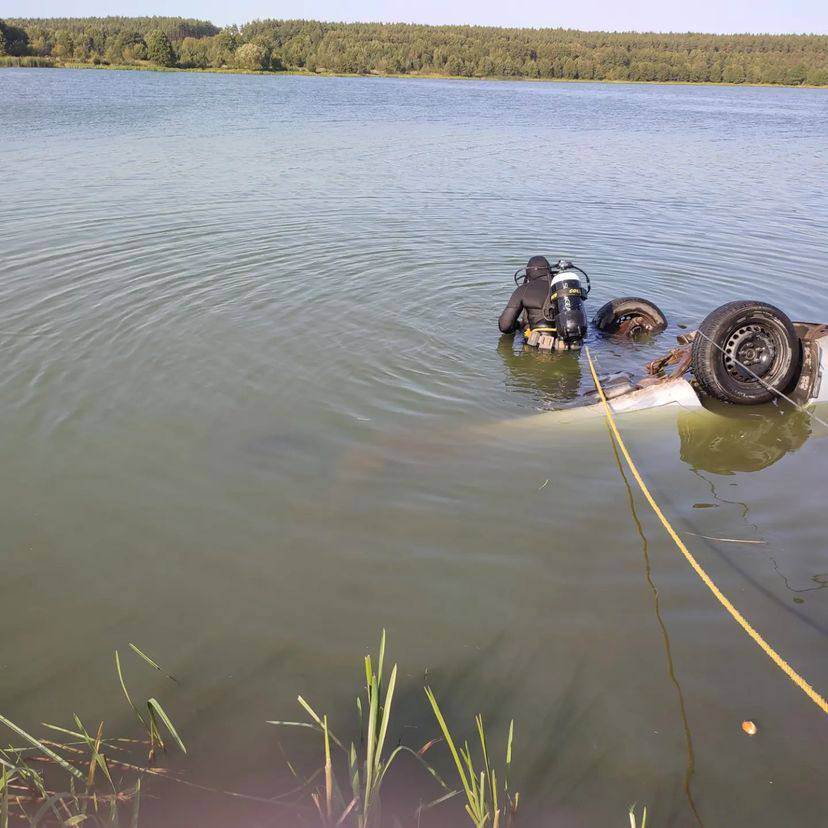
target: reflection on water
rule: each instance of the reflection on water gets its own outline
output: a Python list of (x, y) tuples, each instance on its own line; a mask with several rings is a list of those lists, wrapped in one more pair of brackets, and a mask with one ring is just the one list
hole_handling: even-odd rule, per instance
[(668, 630), (662, 615), (660, 594), (654, 580), (649, 550), (649, 543), (636, 508), (634, 495), (622, 463), (614, 435), (607, 424), (607, 429), (616, 466), (625, 486), (631, 516), (641, 541), (645, 577), (653, 597), (654, 612), (662, 636), (667, 670), (671, 682), (675, 688), (680, 720), (685, 740), (687, 759), (683, 785), (688, 805), (697, 824), (703, 825), (692, 791), (692, 784), (695, 773), (695, 754), (691, 729), (687, 714), (684, 692), (677, 676)]
[[(787, 590), (794, 593), (813, 590), (822, 588), (823, 575), (813, 575), (808, 578), (809, 586), (804, 589), (798, 589), (793, 586), (789, 577), (782, 571), (774, 553), (774, 545), (764, 537), (759, 525), (751, 517), (751, 506), (745, 501), (735, 500), (721, 494), (717, 482), (695, 468), (694, 473), (708, 488), (715, 502), (724, 506), (734, 506), (740, 515), (735, 525), (747, 530), (752, 538), (723, 538), (700, 534), (696, 535), (709, 542), (710, 547), (715, 550), (721, 562), (735, 571), (744, 582), (750, 585), (787, 614), (796, 618), (798, 623), (810, 626), (824, 637), (828, 637), (828, 624), (815, 620), (807, 614), (802, 613), (787, 603), (783, 596), (763, 582), (763, 578), (757, 576), (740, 560), (740, 556), (727, 555), (721, 550), (731, 544), (755, 544), (759, 545), (774, 571), (783, 581)], [(794, 603), (801, 604), (803, 599), (794, 598)], [(802, 570), (802, 564), (797, 564), (796, 570)]]
[(581, 388), (582, 375), (580, 354), (574, 351), (564, 352), (545, 352), (528, 346), (521, 335), (512, 336), (504, 335), (498, 340), (497, 351), (508, 371), (508, 387), (538, 395), (546, 406), (557, 407), (576, 398)]
[(716, 414), (706, 411), (681, 413), (677, 421), (680, 440), (680, 457), (690, 468), (723, 475), (762, 470), (801, 448), (811, 435), (812, 427), (808, 413), (788, 406), (780, 407), (772, 405), (757, 407), (719, 407)]
[[(804, 587), (797, 587), (792, 585), (787, 575), (780, 570), (778, 562), (775, 557), (771, 555), (770, 559), (775, 569), (784, 582), (787, 589), (792, 592), (797, 593), (804, 593), (817, 591), (828, 587), (828, 573), (822, 573), (810, 576), (810, 581), (812, 585)], [(795, 603), (803, 603), (805, 599), (799, 598), (794, 598)]]

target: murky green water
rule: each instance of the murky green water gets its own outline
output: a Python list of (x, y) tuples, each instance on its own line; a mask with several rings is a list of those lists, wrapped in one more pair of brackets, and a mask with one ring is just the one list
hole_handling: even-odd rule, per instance
[[(265, 797), (286, 785), (277, 734), (264, 720), (296, 717), (299, 691), (340, 722), (351, 722), (361, 657), (385, 625), (403, 680), (394, 737), (417, 747), (435, 734), (420, 687), (429, 680), (458, 728), (481, 709), (498, 736), (517, 718), (516, 767), (528, 825), (621, 825), (630, 802), (647, 802), (654, 826), (826, 825), (826, 721), (720, 609), (619, 474), (604, 424), (514, 428), (514, 422), (590, 386), (584, 361), (520, 353), (494, 325), (516, 269), (533, 252), (572, 257), (593, 277), (592, 311), (613, 295), (640, 294), (658, 302), (672, 327), (650, 344), (594, 341), (602, 371), (635, 367), (669, 347), (679, 329), (730, 298), (769, 298), (798, 319), (826, 320), (828, 95), (808, 90), (247, 77), (121, 72), (9, 70), (0, 73), (0, 157), (5, 185), (0, 211), (0, 607), (0, 712), (29, 727), (79, 714), (127, 731), (130, 722), (112, 668), (111, 652), (134, 640), (179, 677), (178, 689), (131, 662), (134, 691), (162, 697), (190, 748), (186, 778)], [(632, 451), (659, 499), (699, 559), (743, 612), (816, 687), (828, 691), (825, 441), (805, 419), (770, 408), (712, 421), (658, 412), (620, 420)], [(159, 782), (144, 810), (151, 825), (280, 825), (281, 813)], [(402, 766), (388, 798), (437, 795), (415, 766)], [(291, 756), (313, 759), (307, 740), (280, 735)], [(429, 824), (460, 824), (449, 804)], [(760, 723), (754, 739), (739, 731), (746, 717)]]

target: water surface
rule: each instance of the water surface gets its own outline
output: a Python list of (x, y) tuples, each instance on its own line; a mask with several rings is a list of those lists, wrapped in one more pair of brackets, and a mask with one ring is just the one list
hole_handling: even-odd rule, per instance
[[(277, 735), (264, 720), (296, 717), (299, 691), (348, 731), (361, 657), (385, 625), (403, 680), (394, 737), (417, 747), (435, 734), (420, 687), (430, 681), (459, 731), (481, 709), (498, 737), (517, 718), (516, 770), (528, 825), (621, 825), (630, 801), (647, 802), (654, 825), (824, 825), (827, 810), (825, 719), (724, 614), (620, 475), (605, 426), (514, 428), (514, 421), (566, 402), (591, 385), (583, 359), (527, 353), (495, 329), (516, 268), (534, 253), (571, 257), (593, 277), (590, 311), (616, 295), (644, 295), (660, 304), (672, 326), (649, 344), (592, 340), (602, 370), (633, 369), (671, 346), (676, 334), (731, 298), (766, 298), (799, 319), (826, 320), (828, 96), (820, 90), (239, 76), (126, 72), (7, 70), (0, 73), (0, 159), (6, 187), (0, 210), (0, 495), (3, 639), (0, 649), (0, 712), (28, 727), (78, 714), (127, 731), (130, 721), (112, 670), (111, 652), (133, 640), (178, 676), (180, 688), (130, 662), (135, 692), (162, 697), (188, 744), (187, 779), (268, 797), (287, 785)], [(817, 688), (828, 689), (825, 441), (807, 418), (771, 407), (714, 420), (659, 413), (621, 419), (623, 431), (653, 490), (702, 563), (742, 611)], [(149, 824), (272, 824), (279, 816), (223, 797), (159, 784), (145, 810)], [(400, 798), (438, 795), (412, 765), (395, 782)], [(315, 744), (281, 735), (296, 761), (316, 761)], [(459, 824), (448, 804), (430, 824)], [(745, 717), (760, 723), (751, 740), (738, 727)]]

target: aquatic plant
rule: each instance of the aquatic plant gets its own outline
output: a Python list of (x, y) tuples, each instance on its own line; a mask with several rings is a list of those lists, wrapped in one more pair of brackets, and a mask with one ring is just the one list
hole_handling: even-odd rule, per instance
[(49, 68), (57, 66), (56, 62), (53, 58), (36, 56), (10, 56), (0, 54), (0, 67), (14, 67), (37, 68)]
[[(0, 828), (8, 828), (12, 820), (33, 826), (51, 825), (72, 826), (84, 823), (103, 826), (138, 825), (142, 768), (110, 756), (118, 751), (123, 751), (125, 739), (109, 740), (104, 737), (102, 722), (93, 737), (76, 714), (74, 720), (76, 730), (47, 724), (43, 726), (63, 734), (64, 740), (60, 742), (36, 738), (4, 717), (0, 717), (0, 721), (27, 743), (28, 747), (7, 747), (0, 750), (2, 773), (0, 780)], [(113, 767), (132, 772), (131, 778), (126, 784), (119, 778), (117, 785), (112, 772)], [(98, 776), (102, 777), (106, 784), (98, 785)], [(70, 754), (71, 760), (60, 754)]]
[[(465, 794), (465, 811), (475, 828), (511, 828), (518, 811), (521, 795), (512, 789), (510, 780), (515, 727), (513, 719), (509, 725), (502, 771), (493, 763), (483, 717), (479, 713), (474, 720), (480, 758), (476, 760), (467, 739), (458, 747), (431, 687), (424, 689), (443, 738), (432, 738), (416, 751), (398, 742), (393, 748), (389, 737), (398, 671), (396, 663), (386, 676), (386, 634), (383, 629), (376, 660), (370, 654), (363, 657), (365, 691), (357, 696), (358, 735), (347, 744), (334, 734), (326, 714), (320, 715), (302, 695), (296, 698), (308, 717), (306, 721), (269, 721), (274, 725), (312, 729), (321, 736), (323, 764), (288, 795), (265, 799), (227, 791), (218, 791), (178, 779), (162, 769), (130, 760), (137, 749), (146, 749), (148, 762), (165, 749), (167, 736), (186, 754), (186, 748), (165, 710), (154, 697), (137, 705), (126, 684), (120, 654), (115, 652), (116, 674), (125, 697), (143, 731), (143, 739), (107, 738), (101, 724), (91, 730), (74, 714), (72, 727), (43, 724), (47, 729), (60, 735), (60, 741), (34, 736), (0, 714), (0, 720), (23, 744), (0, 748), (0, 828), (20, 823), (30, 826), (107, 826), (111, 828), (138, 828), (143, 779), (148, 776), (160, 776), (189, 785), (290, 810), (303, 824), (309, 809), (314, 823), (326, 828), (377, 828), (388, 823), (382, 816), (381, 791), (390, 769), (400, 755), (408, 754), (420, 764), (441, 790), (438, 797), (416, 809), (414, 816), (419, 827), (423, 813), (459, 795)], [(456, 769), (460, 788), (452, 789), (424, 758), (427, 752), (444, 740)], [(132, 643), (129, 648), (149, 666), (177, 684), (177, 680)], [(634, 805), (628, 809), (630, 828), (646, 828), (647, 810), (645, 806), (639, 824)], [(297, 794), (304, 800), (293, 803), (289, 800)], [(342, 763), (335, 763), (335, 756), (342, 755)], [(288, 768), (299, 778), (290, 762)]]
[[(144, 716), (133, 702), (125, 682), (118, 651), (116, 649), (114, 656), (117, 675), (124, 694), (135, 715), (138, 722), (146, 731), (149, 741), (149, 761), (153, 759), (157, 749), (165, 752), (166, 748), (159, 724), (162, 723), (182, 752), (186, 754), (186, 748), (178, 734), (171, 720), (156, 698), (148, 698), (145, 703), (146, 709)], [(164, 673), (161, 667), (135, 645), (130, 643), (130, 648), (155, 670)], [(176, 681), (171, 675), (165, 674), (170, 680)]]
[(638, 823), (635, 811), (636, 805), (634, 804), (630, 806), (628, 814), (629, 818), (630, 828), (646, 828), (647, 816), (647, 810), (646, 805), (643, 809), (640, 824)]
[[(143, 715), (133, 702), (125, 682), (119, 654), (115, 651), (116, 672), (126, 698), (146, 734), (146, 740), (104, 737), (102, 722), (91, 732), (77, 714), (73, 714), (73, 727), (65, 727), (44, 723), (45, 728), (60, 735), (60, 741), (34, 735), (0, 714), (0, 723), (13, 732), (23, 744), (0, 747), (0, 828), (8, 828), (12, 820), (33, 826), (62, 825), (138, 826), (142, 778), (147, 774), (162, 775), (163, 771), (129, 761), (138, 746), (146, 748), (150, 762), (159, 750), (166, 749), (161, 733), (162, 725), (182, 751), (186, 749), (171, 720), (156, 698), (146, 700)], [(148, 664), (164, 674), (162, 668), (134, 644), (129, 647)]]
[[(312, 776), (310, 781), (321, 774), (322, 781), (309, 794), (324, 827), (353, 824), (360, 828), (379, 825), (381, 820), (381, 788), (388, 772), (395, 760), (404, 752), (414, 757), (447, 793), (431, 804), (443, 801), (456, 793), (450, 790), (432, 767), (422, 757), (434, 744), (434, 739), (416, 751), (399, 743), (390, 751), (386, 750), (389, 725), (397, 678), (397, 664), (393, 665), (387, 683), (384, 676), (386, 633), (383, 629), (375, 666), (370, 654), (364, 657), (365, 691), (366, 704), (360, 695), (356, 700), (360, 736), (347, 747), (334, 734), (329, 726), (327, 714), (320, 716), (301, 695), (296, 698), (309, 717), (311, 721), (268, 721), (272, 725), (310, 728), (322, 734), (324, 762), (321, 772)], [(349, 791), (344, 794), (338, 783), (331, 756), (331, 745), (345, 754)]]
[(431, 687), (426, 687), (425, 692), (452, 756), (467, 800), (465, 809), (476, 828), (483, 828), (491, 822), (492, 828), (498, 828), (502, 825), (511, 826), (518, 809), (520, 796), (518, 792), (512, 793), (509, 786), (514, 732), (514, 719), (510, 722), (505, 755), (505, 771), (500, 782), (495, 768), (490, 762), (486, 736), (482, 715), (474, 717), (482, 761), (478, 772), (467, 740), (461, 748), (457, 747)]

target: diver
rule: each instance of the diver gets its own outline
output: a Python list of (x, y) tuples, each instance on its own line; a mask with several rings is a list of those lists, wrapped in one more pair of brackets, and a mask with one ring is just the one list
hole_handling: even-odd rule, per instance
[(553, 333), (554, 329), (544, 317), (544, 309), (550, 290), (552, 271), (548, 260), (543, 256), (532, 256), (526, 266), (526, 277), (524, 282), (516, 287), (498, 321), (500, 331), (505, 334), (513, 333), (521, 327), (533, 330), (543, 328)]
[[(587, 330), (587, 324), (583, 303), (589, 292), (589, 278), (585, 272), (567, 260), (562, 259), (553, 266), (544, 256), (532, 256), (526, 266), (523, 282), (517, 286), (499, 319), (499, 330), (505, 334), (513, 333), (521, 326), (528, 345), (538, 346), (542, 350), (579, 348)], [(582, 287), (581, 276), (587, 280), (587, 288)], [(514, 275), (516, 283), (520, 271)]]

